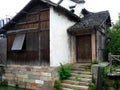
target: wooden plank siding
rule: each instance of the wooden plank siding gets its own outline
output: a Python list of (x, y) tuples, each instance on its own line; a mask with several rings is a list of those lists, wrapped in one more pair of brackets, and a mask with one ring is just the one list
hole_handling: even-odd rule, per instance
[[(8, 57), (8, 64), (31, 65), (49, 65), (49, 47), (49, 8), (47, 6), (40, 4), (42, 5), (37, 5), (32, 7), (26, 14), (25, 16), (21, 16), (15, 25), (10, 27), (9, 29), (7, 37), (7, 43), (8, 47), (7, 45)], [(25, 38), (24, 43), (22, 49), (23, 50), (17, 51), (12, 51), (11, 48), (13, 44), (15, 37), (18, 33), (25, 33)], [(36, 28), (36, 30), (31, 30), (32, 28)], [(25, 28), (25, 30), (27, 31), (23, 32)], [(19, 32), (17, 32), (18, 29)], [(14, 31), (16, 32), (12, 33)], [(11, 32), (9, 31), (13, 31)]]

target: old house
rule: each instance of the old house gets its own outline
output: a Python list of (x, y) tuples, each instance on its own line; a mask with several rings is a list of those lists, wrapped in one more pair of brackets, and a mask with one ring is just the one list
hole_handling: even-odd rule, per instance
[[(9, 80), (9, 85), (13, 85), (13, 82), (17, 81), (20, 85), (21, 87), (25, 87), (24, 82), (28, 83), (26, 88), (47, 88), (43, 85), (49, 85), (47, 86), (49, 89), (51, 83), (57, 78), (57, 74), (55, 72), (55, 68), (52, 68), (60, 65), (60, 63), (66, 64), (69, 63), (91, 63), (93, 59), (94, 60), (102, 60), (102, 56), (103, 54), (102, 49), (104, 48), (106, 28), (108, 26), (110, 26), (110, 16), (108, 11), (106, 11), (95, 13), (88, 12), (87, 10), (83, 9), (84, 0), (66, 0), (62, 1), (62, 0), (57, 4), (52, 2), (48, 0), (31, 0), (13, 19), (2, 28), (3, 29), (7, 31), (7, 62), (8, 68), (6, 68), (6, 73), (3, 78), (5, 78)], [(69, 6), (62, 7), (66, 4)], [(42, 89), (45, 90), (49, 90), (47, 89)], [(65, 3), (68, 2), (67, 4)]]

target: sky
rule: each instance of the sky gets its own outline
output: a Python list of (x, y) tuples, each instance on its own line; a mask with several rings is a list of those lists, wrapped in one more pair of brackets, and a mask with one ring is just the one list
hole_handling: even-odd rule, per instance
[[(97, 12), (102, 11), (109, 10), (112, 22), (116, 22), (114, 21), (118, 20), (118, 13), (120, 12), (120, 8), (119, 3), (120, 5), (120, 0), (85, 0), (85, 4), (84, 7), (89, 11), (93, 12)], [(0, 18), (12, 17), (18, 13), (30, 0), (0, 0)], [(56, 2), (60, 0), (51, 0)]]

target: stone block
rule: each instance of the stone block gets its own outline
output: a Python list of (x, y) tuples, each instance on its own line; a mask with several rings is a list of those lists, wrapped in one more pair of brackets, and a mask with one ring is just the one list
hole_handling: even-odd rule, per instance
[(33, 79), (26, 79), (25, 81), (28, 83), (34, 83), (36, 81)]
[(40, 88), (40, 85), (36, 83), (27, 83), (26, 88), (33, 89), (34, 90), (38, 89), (39, 86)]
[(28, 78), (28, 75), (26, 74), (20, 74), (16, 75), (18, 78)]
[(26, 67), (26, 71), (32, 71), (32, 68), (28, 67)]
[(31, 74), (27, 76), (29, 77), (27, 78), (32, 79), (39, 79), (40, 76), (32, 75)]
[(20, 69), (19, 68), (19, 72), (26, 73), (27, 70), (24, 68)]
[(24, 88), (26, 87), (27, 83), (26, 82), (18, 81), (17, 82), (19, 86), (19, 87)]
[(53, 84), (54, 86), (53, 82), (55, 81), (46, 81), (44, 85), (42, 85), (41, 90), (53, 90)]
[(11, 73), (15, 74), (20, 72), (18, 71), (20, 70), (14, 69), (10, 71), (12, 72)]
[(35, 83), (43, 85), (44, 83), (44, 81), (42, 80), (35, 80)]
[(38, 72), (44, 72), (48, 70), (48, 67), (41, 67)]
[(42, 76), (51, 77), (52, 76), (51, 73), (46, 72), (42, 72), (41, 74)]
[(52, 77), (41, 76), (40, 79), (40, 80), (49, 81), (53, 80)]
[(41, 77), (40, 76), (41, 73), (40, 72), (35, 72), (31, 74)]
[(5, 73), (5, 75), (3, 76), (8, 77), (15, 77), (15, 74)]

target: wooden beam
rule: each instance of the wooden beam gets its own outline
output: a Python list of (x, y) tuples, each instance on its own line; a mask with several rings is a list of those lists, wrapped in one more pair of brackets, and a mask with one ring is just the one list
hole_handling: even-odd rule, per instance
[(38, 28), (28, 28), (24, 29), (12, 30), (7, 31), (7, 34), (12, 34), (21, 33), (32, 32), (36, 32), (49, 31), (49, 29), (43, 30), (41, 28), (41, 30)]
[(36, 20), (38, 21), (30, 21), (17, 23), (16, 25), (19, 25), (30, 24), (38, 23), (40, 21)]
[(50, 9), (48, 8), (40, 10), (39, 10), (35, 12), (28, 13), (28, 15), (35, 15), (40, 13), (41, 12), (48, 11)]
[(25, 32), (23, 33), (30, 31), (31, 31), (35, 30), (33, 31), (38, 30), (38, 28), (28, 28), (24, 29), (12, 30), (7, 31), (7, 34), (18, 33), (22, 33)]

